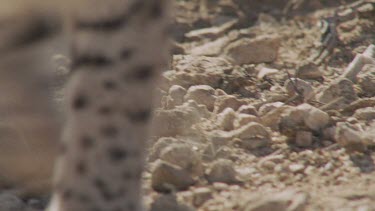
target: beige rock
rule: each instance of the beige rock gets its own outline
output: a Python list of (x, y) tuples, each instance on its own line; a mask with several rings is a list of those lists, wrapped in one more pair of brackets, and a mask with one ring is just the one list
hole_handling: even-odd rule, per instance
[(358, 98), (354, 89), (353, 84), (354, 83), (347, 79), (339, 79), (330, 84), (329, 87), (328, 87), (318, 94), (317, 95), (317, 99), (321, 102), (329, 105), (325, 105), (326, 109), (338, 109), (342, 108), (346, 106), (357, 99)]
[(203, 169), (202, 162), (200, 156), (197, 152), (192, 149), (192, 147), (186, 144), (179, 143), (177, 144), (172, 144), (162, 150), (160, 154), (160, 159), (167, 162), (178, 166), (184, 170), (188, 172), (193, 176), (199, 176), (203, 175)]
[(255, 149), (261, 147), (267, 146), (270, 144), (271, 140), (270, 132), (262, 125), (258, 123), (252, 122), (233, 131), (233, 136), (240, 139), (241, 141), (240, 143), (244, 148), (249, 149)]
[(240, 181), (237, 178), (237, 173), (234, 168), (234, 164), (231, 160), (220, 159), (211, 164), (211, 165), (208, 170), (207, 168), (206, 175), (207, 180), (211, 183), (218, 182), (226, 183), (230, 184), (237, 183)]
[(311, 62), (308, 62), (297, 67), (296, 74), (295, 74), (297, 78), (311, 80), (320, 80), (323, 78), (323, 74), (321, 70), (320, 72), (318, 65), (315, 64)]
[(150, 211), (174, 211), (194, 211), (195, 209), (189, 206), (178, 202), (175, 194), (162, 194), (157, 197), (151, 205)]
[(354, 82), (356, 81), (356, 77), (358, 73), (362, 70), (363, 66), (367, 64), (371, 64), (375, 65), (375, 59), (366, 55), (362, 54), (358, 54), (354, 59), (348, 66), (342, 76)]
[(237, 23), (237, 20), (231, 20), (219, 26), (215, 26), (208, 28), (199, 29), (191, 31), (190, 32), (185, 34), (185, 37), (189, 40), (195, 41), (206, 38), (213, 39), (214, 39), (221, 36), (231, 28)]
[(235, 111), (231, 108), (227, 107), (229, 108), (225, 108), (222, 112), (217, 115), (217, 124), (221, 130), (228, 131), (233, 130), (234, 128), (234, 122), (237, 117), (237, 115)]
[(151, 183), (152, 187), (155, 191), (162, 192), (169, 192), (173, 190), (186, 190), (187, 188), (195, 183), (194, 179), (192, 178), (188, 172), (175, 165), (159, 160), (157, 160), (155, 164), (151, 173), (152, 174)]
[(279, 70), (265, 67), (262, 67), (259, 71), (257, 75), (257, 76), (258, 79), (262, 79), (266, 76), (272, 75), (277, 73), (280, 72)]
[(265, 114), (266, 115), (261, 116), (261, 123), (266, 126), (272, 128), (273, 130), (277, 130), (279, 129), (279, 125), (282, 117), (285, 112), (289, 112), (287, 111), (293, 107), (285, 105), (280, 107), (279, 107), (272, 110)]
[(169, 96), (173, 99), (176, 106), (179, 105), (183, 104), (184, 100), (184, 96), (185, 96), (187, 92), (186, 89), (181, 86), (177, 85), (172, 85), (174, 86), (171, 86), (168, 92)]
[(193, 100), (199, 104), (202, 104), (206, 106), (208, 110), (212, 112), (214, 108), (214, 105), (216, 100), (215, 91), (216, 90), (211, 87), (206, 85), (198, 85), (194, 86), (191, 86), (188, 90), (186, 95), (185, 96), (185, 100)]
[(246, 114), (240, 113), (242, 114), (237, 114), (237, 118), (235, 119), (233, 124), (234, 128), (240, 128), (242, 126), (247, 124), (251, 122), (255, 122), (260, 123), (260, 118), (256, 116), (248, 114)]
[(214, 113), (218, 113), (222, 112), (225, 108), (231, 108), (236, 111), (237, 110), (243, 105), (247, 105), (248, 103), (244, 100), (237, 99), (235, 96), (231, 95), (226, 95), (222, 96), (219, 96), (216, 101), (215, 104)]
[(149, 160), (152, 161), (156, 160), (156, 159), (160, 158), (160, 154), (162, 150), (166, 148), (170, 145), (174, 143), (178, 143), (179, 142), (178, 139), (171, 137), (161, 137), (163, 138), (159, 138), (152, 147), (151, 150), (149, 157)]
[(330, 119), (329, 115), (325, 112), (319, 109), (308, 104), (302, 104), (297, 107), (297, 109), (301, 109), (302, 111), (306, 112), (306, 115), (304, 117), (304, 122), (308, 128), (314, 131), (318, 131), (322, 129), (328, 125)]
[(307, 204), (309, 197), (307, 193), (291, 190), (287, 190), (282, 192), (269, 194), (265, 196), (257, 196), (250, 199), (241, 210), (246, 211), (271, 211), (275, 210), (280, 211), (304, 211)]
[(275, 102), (271, 103), (267, 103), (263, 105), (259, 108), (259, 115), (262, 116), (266, 114), (271, 111), (281, 107), (285, 105), (284, 103), (280, 102)]
[(354, 115), (354, 117), (358, 119), (359, 120), (371, 121), (371, 120), (375, 119), (375, 108), (373, 107), (367, 107), (365, 108), (361, 108), (357, 110), (356, 111)]
[(258, 116), (258, 113), (255, 107), (251, 105), (243, 105), (238, 109), (238, 113), (248, 114), (251, 115)]
[(364, 139), (361, 134), (361, 133), (353, 129), (349, 124), (343, 122), (337, 124), (336, 129), (335, 137), (335, 141), (343, 147), (350, 152), (355, 151), (363, 151), (367, 148), (365, 144)]
[(268, 35), (258, 36), (252, 39), (247, 38), (243, 38), (236, 41), (228, 45), (224, 50), (224, 54), (234, 63), (238, 65), (259, 63), (270, 62), (274, 61), (278, 54), (278, 49), (280, 45), (280, 40), (278, 36)]
[(301, 79), (296, 78), (292, 78), (290, 81), (289, 79), (285, 82), (285, 86), (284, 86), (289, 96), (289, 97), (293, 97), (298, 96), (303, 97), (304, 102), (306, 102), (314, 99), (315, 93), (313, 88), (312, 85), (305, 81)]
[(193, 191), (194, 196), (193, 197), (193, 202), (194, 206), (198, 207), (205, 203), (207, 201), (211, 199), (213, 194), (211, 190), (210, 189), (205, 187), (200, 187), (202, 188), (198, 188)]
[(312, 145), (313, 141), (313, 136), (311, 132), (309, 131), (297, 131), (296, 134), (295, 143), (297, 146), (304, 147), (308, 147)]
[(192, 130), (192, 125), (200, 121), (200, 119), (205, 117), (204, 110), (206, 108), (201, 108), (193, 102), (187, 102), (182, 105), (169, 110), (164, 110), (160, 109), (156, 111), (156, 114), (154, 118), (154, 122), (152, 130), (154, 136), (161, 137), (175, 137), (176, 135), (189, 134)]
[(364, 94), (369, 97), (375, 96), (375, 65), (370, 65), (366, 64), (362, 69), (362, 70), (357, 76), (357, 81), (363, 91), (363, 95)]
[(173, 56), (173, 66), (176, 71), (170, 71), (163, 73), (164, 78), (166, 79), (167, 83), (171, 85), (175, 84), (187, 88), (193, 85), (208, 85), (212, 87), (219, 87), (222, 77), (226, 72), (230, 72), (233, 68), (229, 61), (223, 58), (201, 56), (183, 55)]

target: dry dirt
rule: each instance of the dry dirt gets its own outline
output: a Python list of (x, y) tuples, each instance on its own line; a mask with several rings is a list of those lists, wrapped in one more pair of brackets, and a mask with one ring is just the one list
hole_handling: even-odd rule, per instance
[[(145, 175), (145, 184), (146, 201), (150, 203), (156, 199), (152, 206), (154, 210), (235, 210), (254, 211), (283, 210), (375, 210), (374, 122), (375, 116), (375, 92), (370, 88), (374, 85), (375, 45), (375, 1), (336, 1), (332, 0), (294, 1), (281, 1), (207, 0), (203, 1), (178, 1), (173, 33), (177, 41), (174, 46), (174, 55), (170, 70), (164, 73), (164, 83), (161, 89), (162, 103), (156, 115), (156, 132), (150, 147), (149, 167)], [(162, 192), (169, 192), (169, 196), (158, 194), (153, 189)], [(176, 196), (180, 204), (174, 201)]]
[[(160, 104), (155, 116), (154, 134), (150, 142), (146, 170), (143, 175), (145, 200), (148, 207), (155, 211), (177, 211), (188, 210), (211, 211), (267, 211), (342, 210), (375, 211), (375, 36), (375, 2), (371, 0), (277, 0), (180, 0), (175, 3), (176, 10), (172, 33), (176, 41), (173, 46), (174, 55), (169, 70), (164, 72), (162, 84), (159, 91)], [(19, 198), (6, 191), (0, 194), (0, 210), (41, 210), (45, 205), (48, 197)]]

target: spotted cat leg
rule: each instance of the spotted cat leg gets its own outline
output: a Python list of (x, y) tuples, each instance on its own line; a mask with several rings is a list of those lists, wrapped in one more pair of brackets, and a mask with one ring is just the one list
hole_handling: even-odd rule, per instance
[(55, 172), (56, 188), (50, 208), (51, 211), (136, 211), (142, 209), (141, 202), (140, 183), (144, 162), (145, 144), (148, 134), (153, 107), (153, 93), (161, 71), (166, 64), (168, 39), (167, 34), (167, 1), (155, 0), (135, 0), (131, 1), (113, 0), (90, 0), (89, 6), (84, 10), (73, 13), (72, 55), (72, 77), (67, 86), (66, 100), (67, 104), (67, 120), (62, 141), (64, 146)]

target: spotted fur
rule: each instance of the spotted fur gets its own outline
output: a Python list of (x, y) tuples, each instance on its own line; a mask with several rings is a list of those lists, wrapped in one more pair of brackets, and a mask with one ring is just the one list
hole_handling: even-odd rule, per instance
[[(5, 115), (7, 119), (12, 120), (19, 116), (24, 123), (27, 117), (37, 115), (33, 120), (41, 123), (37, 126), (40, 142), (54, 144), (58, 137), (62, 118), (64, 122), (60, 151), (55, 169), (53, 198), (49, 207), (49, 211), (137, 211), (142, 209), (140, 186), (143, 166), (145, 142), (148, 136), (153, 107), (152, 92), (157, 83), (160, 72), (166, 63), (168, 40), (168, 0), (83, 0), (84, 4), (64, 12), (68, 24), (63, 24), (50, 16), (53, 12), (46, 14), (33, 9), (19, 15), (14, 15), (8, 20), (15, 20), (20, 17), (27, 22), (18, 21), (14, 26), (0, 25), (0, 36), (8, 41), (0, 44), (0, 54), (11, 59), (1, 59), (0, 65), (11, 64), (7, 70), (0, 73), (0, 82), (10, 85), (12, 96), (1, 90), (0, 110), (11, 109), (15, 115)], [(65, 89), (65, 99), (64, 118), (55, 117), (54, 104), (47, 100), (49, 93), (45, 89), (54, 78), (48, 67), (40, 68), (39, 64), (48, 60), (48, 55), (43, 57), (35, 48), (41, 43), (48, 42), (62, 32), (68, 32), (70, 42), (71, 74)], [(44, 158), (47, 163), (57, 153), (55, 151)], [(30, 101), (21, 106), (22, 97)], [(27, 133), (31, 137), (35, 136), (35, 129)], [(16, 96), (16, 101), (11, 99)], [(34, 110), (41, 111), (37, 114)]]

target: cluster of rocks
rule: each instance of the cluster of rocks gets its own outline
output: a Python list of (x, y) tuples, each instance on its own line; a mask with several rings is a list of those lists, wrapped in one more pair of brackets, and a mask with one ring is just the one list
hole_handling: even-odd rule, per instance
[[(155, 114), (154, 136), (150, 145), (149, 164), (147, 174), (153, 190), (167, 194), (163, 199), (169, 198), (170, 203), (182, 206), (181, 210), (198, 208), (202, 210), (251, 210), (304, 210), (307, 202), (311, 196), (308, 192), (294, 191), (285, 191), (275, 195), (266, 194), (261, 197), (248, 197), (245, 203), (220, 201), (220, 197), (228, 197), (242, 189), (256, 190), (268, 183), (278, 191), (293, 184), (307, 184), (314, 181), (317, 177), (324, 178), (319, 184), (341, 184), (365, 171), (372, 171), (373, 167), (370, 161), (366, 162), (365, 155), (374, 143), (371, 133), (375, 129), (370, 122), (375, 116), (373, 87), (374, 53), (375, 46), (371, 45), (359, 55), (333, 80), (323, 71), (322, 67), (309, 60), (296, 64), (293, 78), (283, 68), (269, 67), (264, 63), (277, 63), (283, 51), (281, 43), (285, 35), (269, 29), (276, 26), (276, 21), (271, 16), (261, 15), (256, 26), (240, 30), (232, 28), (238, 23), (231, 20), (219, 26), (191, 31), (184, 35), (189, 44), (182, 45), (182, 55), (174, 56), (171, 70), (165, 72), (160, 92), (161, 100), (160, 107)], [(189, 208), (177, 201), (191, 204)], [(161, 194), (151, 206), (160, 201)]]

